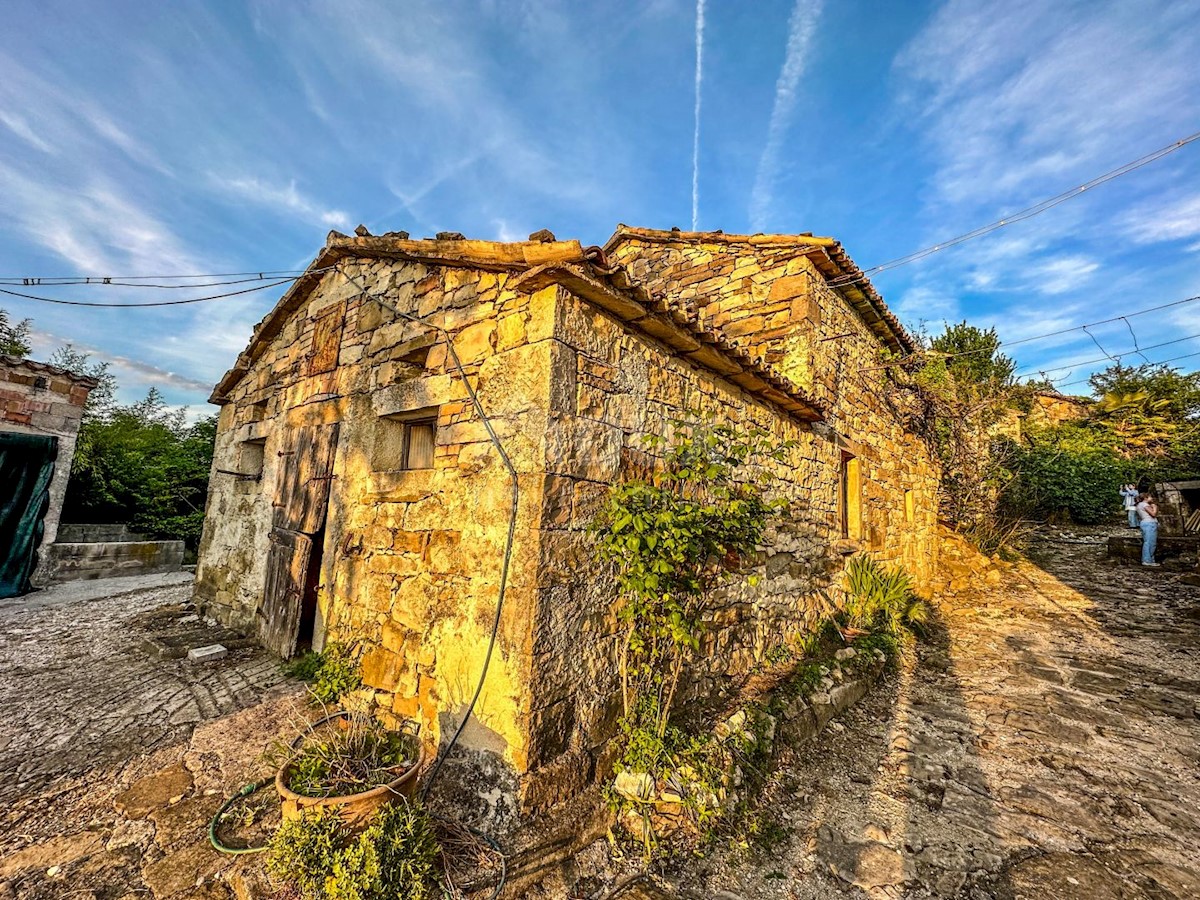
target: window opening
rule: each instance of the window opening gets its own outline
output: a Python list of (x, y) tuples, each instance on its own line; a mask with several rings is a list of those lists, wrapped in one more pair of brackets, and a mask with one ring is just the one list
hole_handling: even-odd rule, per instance
[(436, 430), (437, 416), (435, 411), (417, 416), (395, 417), (382, 417), (377, 421), (373, 452), (373, 468), (377, 471), (401, 471), (433, 468), (436, 443)]
[(859, 539), (862, 533), (861, 484), (861, 467), (859, 459), (851, 454), (843, 451), (841, 463), (840, 483), (841, 493), (839, 506), (841, 513), (841, 533), (844, 538)]

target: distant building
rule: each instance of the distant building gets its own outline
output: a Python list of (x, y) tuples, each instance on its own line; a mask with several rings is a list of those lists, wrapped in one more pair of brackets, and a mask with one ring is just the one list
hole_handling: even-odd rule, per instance
[(0, 355), (0, 597), (18, 595), (28, 590), (38, 551), (56, 538), (82, 414), (89, 393), (97, 384), (95, 379), (78, 376), (57, 367), (27, 359)]
[[(522, 243), (332, 235), (317, 259), (265, 319), (210, 399), (222, 407), (195, 588), (207, 611), (228, 623), (254, 628), (283, 657), (331, 639), (358, 643), (378, 713), (415, 718), (434, 742), (458, 725), (475, 687), (491, 630), (511, 509), (512, 481), (488, 433), (493, 428), (516, 472), (519, 497), (507, 597), (485, 691), (460, 745), (486, 760), (511, 808), (532, 812), (601, 776), (619, 705), (616, 655), (621, 639), (612, 580), (596, 563), (588, 527), (612, 484), (647, 467), (645, 436), (668, 434), (670, 420), (695, 415), (761, 427), (789, 446), (782, 474), (793, 513), (768, 530), (763, 550), (725, 591), (688, 690), (709, 699), (727, 692), (775, 649), (814, 626), (837, 586), (846, 555), (862, 548), (905, 567), (923, 584), (934, 568), (938, 469), (916, 427), (920, 412), (884, 360), (913, 352), (915, 344), (838, 242), (828, 238), (658, 231), (621, 227), (602, 250), (541, 233)], [(479, 417), (447, 345), (446, 333), (488, 419)]]

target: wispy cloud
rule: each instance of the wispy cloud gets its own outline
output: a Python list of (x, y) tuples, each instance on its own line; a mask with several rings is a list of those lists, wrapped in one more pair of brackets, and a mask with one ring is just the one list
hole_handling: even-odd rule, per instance
[(284, 185), (272, 184), (253, 177), (228, 178), (212, 175), (213, 182), (217, 187), (252, 203), (273, 208), (281, 214), (297, 215), (305, 219), (318, 221), (325, 225), (344, 228), (350, 227), (350, 215), (342, 210), (325, 207), (300, 192), (294, 179)]
[(776, 85), (774, 101), (768, 128), (767, 140), (759, 161), (751, 197), (749, 215), (754, 228), (763, 228), (770, 213), (776, 181), (782, 161), (781, 154), (799, 96), (800, 79), (808, 62), (810, 46), (823, 8), (823, 0), (797, 0), (790, 17), (785, 58)]
[(1200, 192), (1189, 195), (1160, 198), (1154, 202), (1141, 204), (1126, 215), (1121, 223), (1136, 243), (1144, 244), (1193, 239), (1200, 236)]
[(703, 53), (705, 18), (705, 0), (697, 0), (695, 26), (695, 64), (694, 87), (694, 123), (692, 173), (692, 206), (691, 227), (694, 232), (698, 227), (699, 199), (699, 158), (701, 127), (701, 110), (703, 71)]

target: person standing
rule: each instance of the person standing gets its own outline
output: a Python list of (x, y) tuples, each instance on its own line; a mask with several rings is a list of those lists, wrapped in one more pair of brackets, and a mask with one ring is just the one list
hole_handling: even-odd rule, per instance
[(1135, 485), (1131, 484), (1125, 484), (1121, 488), (1119, 493), (1123, 499), (1123, 507), (1127, 514), (1128, 528), (1138, 528), (1139, 524), (1136, 506), (1138, 499), (1138, 491)]
[(1139, 495), (1136, 510), (1143, 539), (1142, 550), (1142, 565), (1156, 567), (1160, 564), (1154, 561), (1157, 539), (1157, 520), (1158, 508), (1153, 496), (1147, 493)]

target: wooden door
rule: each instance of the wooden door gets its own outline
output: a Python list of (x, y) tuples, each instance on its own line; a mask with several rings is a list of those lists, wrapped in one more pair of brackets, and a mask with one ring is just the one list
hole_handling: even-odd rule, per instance
[(285, 659), (291, 658), (295, 654), (313, 543), (309, 536), (281, 529), (272, 529), (268, 551), (263, 603), (258, 611), (260, 639), (267, 649)]
[(326, 518), (339, 426), (334, 424), (305, 426), (288, 431), (280, 456), (273, 497), (273, 522), (266, 566), (263, 600), (258, 612), (260, 638), (267, 649), (286, 659), (295, 654), (305, 604), (315, 602), (316, 578), (312, 568), (320, 564), (320, 547), (314, 546), (313, 536), (322, 532)]

